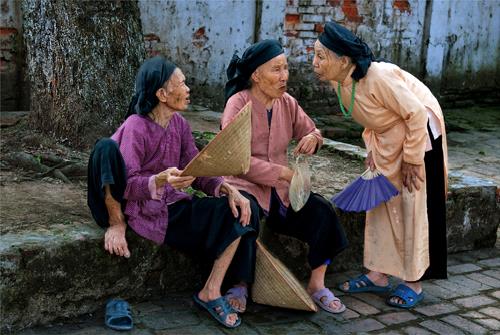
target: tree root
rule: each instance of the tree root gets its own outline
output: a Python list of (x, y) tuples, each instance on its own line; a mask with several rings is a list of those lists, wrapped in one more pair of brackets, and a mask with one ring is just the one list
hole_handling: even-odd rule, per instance
[[(51, 167), (41, 163), (42, 158), (39, 156), (36, 157), (32, 155), (25, 152), (13, 152), (5, 155), (4, 159), (11, 165), (22, 168), (28, 170), (38, 172), (38, 176), (35, 176), (40, 178), (49, 175), (61, 180), (65, 183), (71, 183), (67, 176), (61, 171), (60, 167), (65, 167), (75, 163), (70, 161), (65, 161), (62, 159), (57, 159), (58, 162), (55, 166)], [(56, 161), (56, 159), (52, 159), (52, 162)], [(53, 158), (57, 156), (53, 156)]]

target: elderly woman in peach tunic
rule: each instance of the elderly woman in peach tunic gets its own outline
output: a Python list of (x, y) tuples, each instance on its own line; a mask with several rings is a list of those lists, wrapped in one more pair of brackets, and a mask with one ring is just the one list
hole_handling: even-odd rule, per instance
[(404, 281), (390, 293), (387, 303), (396, 307), (407, 308), (413, 307), (423, 299), (421, 280), (447, 278), (447, 249), (445, 211), (447, 154), (443, 114), (437, 100), (426, 86), (416, 78), (396, 65), (385, 62), (377, 62), (368, 46), (347, 29), (330, 21), (314, 45), (315, 54), (313, 62), (314, 71), (320, 80), (330, 82), (338, 95), (342, 111), (348, 118), (352, 112), (352, 118), (364, 127), (363, 137), (368, 153), (366, 164), (372, 170), (376, 169), (387, 177), (400, 191), (400, 195), (366, 213), (364, 265), (369, 271), (366, 275), (361, 275), (340, 285), (341, 290), (349, 293), (391, 291), (387, 275), (398, 277)]

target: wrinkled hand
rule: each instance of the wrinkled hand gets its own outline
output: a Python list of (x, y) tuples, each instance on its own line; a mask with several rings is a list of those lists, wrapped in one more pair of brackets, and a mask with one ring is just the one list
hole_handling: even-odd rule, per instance
[(163, 187), (166, 183), (170, 184), (173, 188), (177, 190), (186, 188), (191, 186), (196, 177), (188, 176), (180, 176), (183, 170), (179, 170), (175, 167), (171, 167), (155, 175), (155, 179), (156, 187), (159, 188)]
[(107, 228), (104, 239), (104, 247), (110, 254), (114, 254), (118, 256), (122, 256), (126, 258), (130, 258), (130, 253), (125, 236), (126, 228), (126, 223), (118, 223), (114, 224)]
[(284, 180), (290, 183), (293, 177), (294, 173), (294, 171), (288, 167), (287, 166), (283, 166), (279, 177), (280, 180)]
[(404, 162), (403, 161), (401, 169), (402, 173), (403, 185), (408, 188), (410, 194), (413, 190), (413, 188), (420, 191), (421, 182), (425, 181), (424, 180), (423, 165), (416, 165)]
[(364, 163), (365, 163), (365, 166), (367, 169), (370, 168), (370, 171), (374, 171), (376, 168), (372, 155), (372, 152), (370, 151), (367, 156)]
[[(221, 188), (227, 195), (228, 199), (229, 205), (233, 214), (236, 219), (241, 212), (240, 218), (240, 222), (242, 226), (246, 226), (250, 223), (251, 211), (250, 205), (250, 201), (246, 198), (236, 189), (230, 185), (225, 182)], [(239, 206), (240, 211), (237, 210)]]
[(303, 137), (302, 138), (297, 145), (294, 150), (293, 153), (295, 155), (301, 154), (310, 155), (314, 154), (316, 147), (318, 143), (318, 140), (314, 135), (310, 134)]

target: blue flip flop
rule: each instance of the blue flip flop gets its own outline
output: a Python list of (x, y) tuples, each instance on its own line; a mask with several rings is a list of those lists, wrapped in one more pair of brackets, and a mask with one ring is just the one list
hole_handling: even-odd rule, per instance
[(373, 283), (366, 275), (362, 274), (362, 275), (348, 281), (349, 285), (349, 289), (345, 290), (342, 283), (338, 287), (339, 290), (346, 293), (352, 293), (371, 292), (382, 293), (387, 292), (391, 290), (391, 285), (389, 284), (386, 286), (378, 286)]
[[(424, 297), (424, 293), (417, 294), (414, 290), (407, 286), (403, 284), (399, 284), (394, 291), (390, 293), (389, 297), (387, 299), (386, 303), (391, 306), (407, 309), (411, 308), (417, 305), (421, 301), (422, 301)], [(395, 297), (399, 298), (405, 302), (402, 304), (391, 301), (391, 298)]]
[(106, 306), (105, 317), (105, 325), (110, 328), (114, 330), (131, 330), (133, 327), (133, 323), (132, 316), (129, 304), (125, 300), (117, 299), (112, 299), (107, 302)]
[[(231, 306), (224, 296), (218, 298), (207, 302), (203, 302), (202, 300), (198, 298), (198, 294), (197, 293), (193, 295), (193, 299), (196, 304), (201, 307), (208, 311), (214, 318), (216, 320), (223, 325), (228, 328), (236, 328), (241, 324), (241, 320), (238, 316), (238, 318), (234, 325), (227, 324), (226, 321), (228, 315), (232, 313), (237, 313)], [(219, 309), (219, 311), (216, 310)]]

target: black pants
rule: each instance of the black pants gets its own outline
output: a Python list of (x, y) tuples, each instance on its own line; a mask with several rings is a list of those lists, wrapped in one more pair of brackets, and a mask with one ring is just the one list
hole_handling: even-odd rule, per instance
[[(254, 278), (256, 247), (255, 241), (258, 235), (259, 225), (260, 209), (252, 195), (241, 193), (250, 200), (252, 209), (250, 224), (243, 228), (238, 219), (233, 216), (226, 197), (217, 198), (213, 197), (199, 198), (194, 196), (192, 200), (182, 200), (168, 206), (169, 220), (165, 240), (166, 244), (187, 253), (192, 256), (208, 261), (214, 261), (235, 239), (242, 237), (230, 268), (230, 272), (235, 281), (243, 281), (247, 283), (252, 283)], [(125, 210), (126, 200), (123, 195), (126, 187), (126, 167), (117, 143), (111, 139), (105, 138), (97, 142), (90, 156), (88, 167), (88, 205), (97, 224), (106, 229), (109, 225), (109, 218), (105, 202), (105, 195), (104, 186), (109, 184), (113, 198), (122, 204), (122, 210)]]
[(249, 225), (243, 227), (239, 221), (239, 217), (235, 219), (229, 206), (227, 197), (216, 198), (212, 197), (199, 198), (194, 196), (192, 200), (182, 200), (168, 206), (169, 220), (165, 243), (170, 246), (188, 254), (198, 259), (212, 261), (220, 256), (232, 242), (241, 237), (239, 244), (228, 271), (228, 275), (232, 283), (238, 282), (253, 283), (254, 279), (256, 252), (256, 241), (259, 229), (259, 207), (255, 199), (251, 196), (242, 192), (250, 201), (252, 213)]
[(111, 193), (114, 199), (121, 203), (123, 212), (127, 201), (123, 198), (127, 180), (126, 167), (117, 143), (111, 139), (104, 138), (96, 142), (89, 159), (88, 170), (88, 183), (87, 202), (94, 219), (99, 226), (106, 228), (109, 226), (109, 217), (105, 203), (105, 193), (104, 186), (109, 184)]
[(425, 153), (426, 186), (427, 198), (427, 209), (429, 228), (429, 249), (430, 265), (420, 280), (433, 279), (447, 279), (447, 244), (446, 211), (444, 171), (444, 163), (442, 145), (442, 138), (441, 136), (434, 140), (432, 134), (428, 126), (429, 135), (431, 139), (432, 149)]
[(294, 237), (308, 244), (309, 248), (308, 261), (311, 268), (314, 269), (322, 265), (331, 260), (348, 246), (348, 241), (344, 231), (338, 220), (335, 212), (331, 203), (318, 194), (312, 192), (305, 205), (300, 211), (296, 212), (290, 206), (287, 211), (285, 216), (281, 215), (279, 210), (280, 206), (279, 199), (276, 199), (277, 194), (273, 189), (271, 205), (267, 222), (270, 229), (278, 233)]

